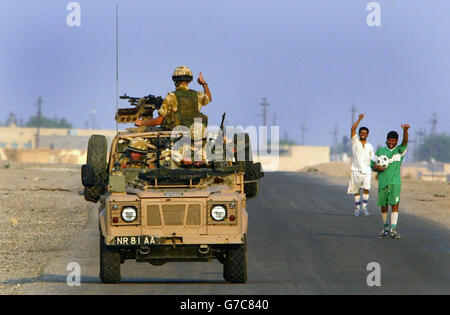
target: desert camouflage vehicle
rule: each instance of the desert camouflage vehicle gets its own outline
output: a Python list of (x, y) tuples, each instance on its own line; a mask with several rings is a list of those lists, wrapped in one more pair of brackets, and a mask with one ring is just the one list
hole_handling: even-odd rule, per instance
[[(118, 283), (121, 278), (121, 264), (130, 259), (158, 266), (168, 262), (187, 262), (198, 261), (209, 262), (217, 258), (223, 265), (223, 276), (225, 280), (234, 283), (244, 283), (247, 279), (247, 263), (246, 240), (248, 221), (247, 200), (256, 196), (258, 188), (258, 179), (264, 175), (260, 164), (251, 162), (251, 150), (248, 136), (241, 137), (235, 136), (235, 140), (244, 139), (244, 143), (234, 143), (234, 161), (213, 161), (201, 167), (181, 166), (173, 162), (167, 152), (175, 143), (170, 131), (159, 128), (138, 127), (119, 133), (112, 141), (108, 154), (106, 138), (101, 135), (94, 135), (89, 139), (87, 162), (82, 168), (82, 181), (85, 188), (84, 194), (86, 200), (99, 203), (100, 255), (100, 278), (105, 283)], [(130, 141), (138, 137), (148, 142), (150, 166), (145, 168), (133, 168), (117, 163)], [(146, 111), (139, 104), (151, 110), (156, 100), (151, 98), (131, 98), (137, 108), (119, 110), (116, 116), (117, 122), (131, 122)], [(236, 161), (236, 155), (239, 145), (246, 150), (245, 161)]]

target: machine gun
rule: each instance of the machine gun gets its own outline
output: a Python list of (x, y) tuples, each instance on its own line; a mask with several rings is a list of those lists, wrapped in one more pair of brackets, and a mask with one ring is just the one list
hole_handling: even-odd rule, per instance
[(115, 119), (118, 123), (132, 123), (141, 117), (144, 119), (149, 119), (153, 118), (153, 111), (159, 109), (163, 102), (163, 98), (160, 96), (156, 96), (149, 94), (148, 96), (140, 97), (132, 97), (125, 94), (122, 96), (120, 96), (120, 99), (127, 99), (134, 108), (119, 108), (116, 114)]

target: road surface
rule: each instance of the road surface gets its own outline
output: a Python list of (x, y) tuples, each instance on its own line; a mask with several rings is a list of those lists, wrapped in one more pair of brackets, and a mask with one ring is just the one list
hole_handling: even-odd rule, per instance
[[(414, 216), (399, 214), (399, 230), (402, 240), (380, 240), (375, 237), (382, 228), (381, 219), (375, 204), (375, 193), (369, 202), (370, 217), (353, 217), (353, 199), (346, 194), (346, 186), (334, 183), (322, 176), (306, 174), (269, 173), (262, 179), (259, 197), (249, 201), (248, 263), (249, 279), (246, 284), (228, 284), (222, 278), (222, 265), (217, 261), (210, 263), (169, 263), (160, 267), (128, 261), (122, 267), (122, 283), (113, 285), (102, 284), (98, 277), (98, 224), (95, 217), (96, 209), (92, 206), (91, 216), (84, 233), (74, 241), (74, 248), (67, 257), (54, 258), (39, 278), (16, 280), (21, 285), (19, 293), (32, 294), (258, 294), (407, 294), (411, 293), (434, 294), (450, 294), (450, 231), (444, 227)], [(78, 262), (81, 266), (81, 287), (70, 287), (66, 284), (67, 264), (71, 262)], [(367, 265), (375, 261), (381, 268), (381, 286), (369, 287), (366, 281), (368, 274)]]

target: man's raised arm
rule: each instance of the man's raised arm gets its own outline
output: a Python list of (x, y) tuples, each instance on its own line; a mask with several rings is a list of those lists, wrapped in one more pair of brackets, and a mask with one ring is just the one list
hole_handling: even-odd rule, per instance
[(401, 126), (403, 130), (403, 139), (401, 144), (402, 146), (406, 146), (408, 142), (409, 135), (408, 134), (408, 130), (410, 127), (410, 125), (408, 124), (403, 124), (405, 125), (401, 125)]
[(352, 125), (351, 132), (351, 138), (353, 138), (356, 134), (356, 130), (360, 122), (364, 117), (365, 116), (364, 114), (360, 114), (357, 121)]

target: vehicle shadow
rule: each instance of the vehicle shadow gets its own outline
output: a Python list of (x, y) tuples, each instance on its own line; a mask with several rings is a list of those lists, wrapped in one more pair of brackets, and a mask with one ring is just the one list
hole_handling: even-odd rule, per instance
[[(125, 277), (119, 282), (125, 284), (223, 284), (227, 282), (223, 280), (214, 280), (194, 279), (160, 278), (135, 278)], [(12, 279), (0, 282), (0, 284), (7, 285), (14, 285), (21, 284), (19, 285), (34, 283), (67, 283), (67, 275), (45, 274), (40, 276), (32, 278), (28, 278)], [(87, 276), (81, 276), (80, 282), (86, 284), (92, 283), (103, 284), (99, 277)]]

